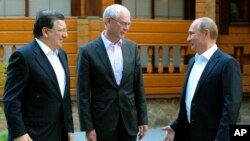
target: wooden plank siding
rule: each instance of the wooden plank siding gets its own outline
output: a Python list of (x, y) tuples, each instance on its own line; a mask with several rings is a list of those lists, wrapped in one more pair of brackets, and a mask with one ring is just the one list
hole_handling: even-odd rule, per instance
[[(148, 98), (178, 97), (181, 92), (183, 83), (185, 78), (185, 69), (187, 61), (186, 58), (191, 56), (195, 53), (191, 48), (189, 44), (186, 40), (188, 36), (188, 29), (192, 21), (186, 20), (158, 20), (132, 19), (132, 25), (129, 31), (126, 35), (126, 38), (130, 39), (138, 43), (139, 51), (143, 46), (148, 46), (147, 52), (148, 60), (148, 64), (143, 76), (145, 84), (145, 91)], [(76, 96), (76, 64), (78, 47), (83, 44), (99, 37), (104, 28), (102, 19), (95, 17), (78, 17), (80, 18), (72, 17), (67, 17), (66, 20), (68, 31), (68, 37), (65, 41), (63, 48), (68, 54), (71, 82), (71, 95)], [(250, 31), (249, 26), (243, 25), (235, 26), (230, 27), (230, 35), (220, 35), (218, 39), (218, 45), (220, 49), (227, 52), (235, 57), (241, 63), (243, 82), (243, 92), (250, 95)], [(34, 18), (0, 18), (0, 46), (9, 45), (23, 45), (34, 39), (32, 33)], [(176, 45), (181, 47), (180, 55), (181, 59), (180, 65), (173, 67), (173, 49)], [(168, 46), (169, 53), (167, 57), (170, 63), (166, 66), (163, 66), (163, 57), (164, 55), (162, 49), (164, 46)], [(153, 63), (154, 56), (152, 52), (154, 49), (158, 49), (158, 64)]]

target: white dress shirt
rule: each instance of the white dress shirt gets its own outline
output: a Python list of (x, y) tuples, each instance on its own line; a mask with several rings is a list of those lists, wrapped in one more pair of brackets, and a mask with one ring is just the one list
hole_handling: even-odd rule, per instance
[(103, 32), (101, 36), (103, 41), (109, 58), (114, 74), (116, 81), (116, 82), (119, 86), (122, 78), (123, 66), (123, 58), (121, 46), (122, 44), (122, 40), (120, 39), (117, 43), (113, 43), (108, 40), (103, 34)]
[(56, 75), (58, 84), (59, 84), (61, 95), (63, 97), (65, 89), (66, 81), (65, 72), (61, 62), (58, 56), (58, 50), (52, 51), (49, 47), (39, 40), (40, 39), (35, 38), (35, 39), (41, 48), (43, 52), (44, 52), (52, 66)]
[(206, 65), (211, 57), (218, 48), (216, 44), (202, 54), (200, 55), (197, 53), (196, 52), (195, 58), (195, 62), (189, 75), (186, 90), (186, 94), (185, 101), (186, 105), (187, 117), (190, 124), (191, 118), (190, 120), (191, 112), (191, 106), (192, 100), (194, 96), (197, 85), (204, 70)]

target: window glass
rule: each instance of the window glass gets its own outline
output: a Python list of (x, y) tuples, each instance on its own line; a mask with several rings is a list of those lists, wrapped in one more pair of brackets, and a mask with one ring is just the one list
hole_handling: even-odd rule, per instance
[(54, 8), (54, 9), (58, 10), (64, 14), (64, 16), (70, 16), (71, 14), (71, 0), (59, 0), (61, 1), (55, 0), (50, 0), (50, 8)]
[(184, 19), (184, 13), (183, 0), (155, 0), (155, 18), (158, 19)]
[(131, 15), (132, 18), (143, 19), (150, 19), (151, 17), (151, 0), (122, 0), (122, 5), (126, 6), (130, 11)]
[(0, 16), (24, 16), (25, 14), (25, 0), (0, 0)]
[[(130, 11), (132, 16), (132, 18), (151, 19), (151, 18), (156, 19), (184, 19), (184, 0), (122, 0), (122, 5), (126, 6)], [(152, 2), (154, 2), (154, 7), (152, 7)]]
[(70, 16), (71, 14), (70, 10), (71, 6), (71, 1), (69, 0), (60, 0), (60, 2), (57, 0), (29, 0), (29, 5), (30, 3), (29, 10), (29, 15), (31, 16), (35, 16), (38, 10), (41, 9), (46, 9), (48, 8), (55, 9), (61, 12), (66, 16)]
[(230, 0), (230, 21), (233, 22), (244, 22), (249, 21), (250, 16), (249, 13), (249, 2), (250, 4), (249, 0)]
[(49, 0), (29, 0), (29, 16), (36, 16), (38, 10), (39, 11), (41, 9), (50, 8), (49, 5)]
[[(30, 0), (28, 1), (29, 9), (27, 9), (29, 12), (29, 16), (35, 16), (38, 10), (43, 9), (52, 8), (57, 10), (61, 12), (66, 16), (70, 16), (71, 14), (71, 1), (69, 0)], [(16, 16), (14, 17), (21, 16), (25, 16), (25, 0), (0, 0), (0, 16)]]

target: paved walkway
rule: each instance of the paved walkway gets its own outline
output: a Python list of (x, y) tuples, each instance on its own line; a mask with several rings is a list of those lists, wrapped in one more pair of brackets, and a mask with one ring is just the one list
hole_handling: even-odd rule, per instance
[[(165, 132), (160, 130), (160, 126), (159, 128), (150, 128), (147, 134), (143, 139), (142, 141), (163, 141), (164, 135), (165, 137)], [(75, 135), (75, 137), (74, 141), (86, 141), (85, 137), (85, 133), (83, 132), (76, 132)]]

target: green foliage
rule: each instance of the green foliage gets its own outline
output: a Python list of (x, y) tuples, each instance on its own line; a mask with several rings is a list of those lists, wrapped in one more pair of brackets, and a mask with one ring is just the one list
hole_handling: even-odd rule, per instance
[(0, 131), (0, 141), (7, 141), (8, 131), (6, 130), (2, 130), (4, 131)]
[(4, 116), (3, 106), (0, 106), (0, 121), (5, 120), (5, 114)]
[(6, 64), (2, 63), (0, 63), (0, 96), (2, 96), (3, 92), (6, 79), (6, 73), (7, 69)]
[(1, 74), (0, 72), (0, 77), (3, 77), (5, 74), (7, 70), (6, 64), (2, 63), (0, 65), (1, 69), (0, 70)]

